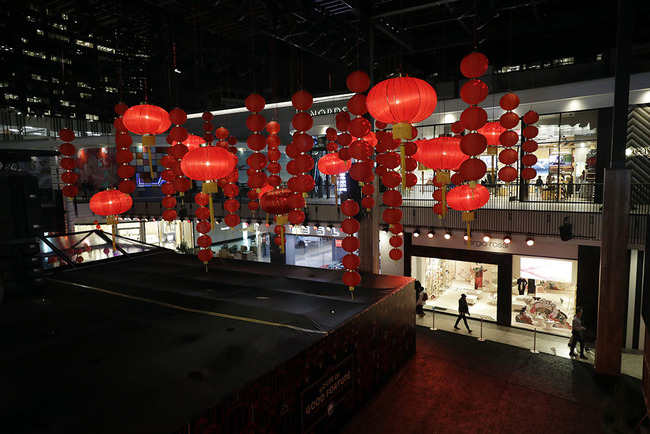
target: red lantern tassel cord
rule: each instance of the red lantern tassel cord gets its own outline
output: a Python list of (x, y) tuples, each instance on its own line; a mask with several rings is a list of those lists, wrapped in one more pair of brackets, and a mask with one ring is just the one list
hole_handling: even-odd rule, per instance
[(348, 217), (341, 224), (341, 230), (348, 235), (344, 239), (342, 243), (343, 249), (349, 253), (343, 257), (342, 263), (348, 271), (344, 274), (343, 279), (344, 283), (348, 286), (350, 291), (354, 291), (354, 287), (360, 283), (360, 276), (357, 270), (360, 264), (359, 256), (352, 253), (359, 249), (360, 244), (358, 239), (353, 235), (358, 232), (360, 226), (358, 221), (353, 217), (357, 215), (359, 211), (359, 205), (354, 201), (348, 198), (341, 206), (341, 212)]

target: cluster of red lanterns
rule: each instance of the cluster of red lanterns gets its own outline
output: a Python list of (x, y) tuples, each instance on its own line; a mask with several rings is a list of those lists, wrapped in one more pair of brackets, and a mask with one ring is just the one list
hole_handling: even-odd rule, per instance
[[(165, 183), (161, 186), (161, 190), (165, 196), (162, 200), (162, 205), (165, 209), (162, 216), (164, 220), (171, 222), (176, 219), (177, 213), (174, 208), (176, 207), (177, 201), (174, 195), (178, 190), (175, 186), (183, 184), (183, 179), (187, 183), (185, 191), (189, 188), (189, 181), (183, 174), (180, 161), (187, 152), (187, 147), (182, 143), (188, 139), (189, 135), (188, 131), (181, 125), (186, 121), (187, 117), (185, 111), (177, 108), (169, 112), (170, 121), (175, 125), (171, 130), (166, 140), (173, 145), (167, 148), (167, 153), (161, 160), (162, 166), (166, 168), (161, 172), (161, 178)], [(182, 176), (182, 180), (178, 178)]]
[(512, 166), (518, 160), (518, 153), (513, 147), (519, 142), (519, 136), (514, 129), (519, 122), (519, 117), (514, 111), (519, 105), (520, 99), (515, 93), (509, 92), (500, 98), (500, 107), (506, 111), (501, 117), (499, 121), (500, 125), (504, 130), (499, 137), (499, 142), (504, 148), (499, 154), (499, 161), (506, 166), (500, 169), (498, 173), (499, 179), (505, 182), (511, 182), (516, 180), (518, 173), (516, 168)]
[(361, 203), (363, 207), (369, 210), (374, 206), (374, 187), (372, 184), (374, 178), (372, 157), (375, 151), (374, 146), (377, 142), (374, 133), (370, 132), (371, 126), (369, 121), (363, 117), (367, 112), (366, 95), (362, 93), (368, 89), (370, 83), (370, 79), (366, 73), (362, 71), (355, 71), (350, 74), (347, 79), (347, 85), (350, 90), (356, 93), (349, 100), (347, 105), (349, 112), (356, 117), (350, 121), (349, 126), (350, 135), (355, 139), (349, 146), (349, 153), (351, 158), (358, 160), (352, 164), (349, 172), (352, 179), (360, 183), (362, 190), (363, 198)]
[(279, 151), (280, 141), (278, 134), (280, 131), (280, 124), (274, 120), (267, 123), (266, 129), (268, 133), (266, 140), (267, 147), (268, 172), (272, 174), (268, 176), (267, 182), (269, 186), (276, 188), (280, 187), (282, 181), (279, 175), (281, 168), (279, 161), (281, 157), (281, 152)]
[(178, 192), (182, 200), (185, 194), (191, 187), (191, 183), (190, 179), (186, 177), (182, 170), (181, 162), (183, 157), (189, 150), (189, 143), (193, 143), (197, 146), (204, 141), (199, 136), (189, 135), (187, 129), (181, 126), (187, 121), (187, 115), (185, 111), (179, 108), (175, 108), (169, 112), (170, 120), (175, 126), (170, 132), (169, 139), (172, 143), (171, 151), (175, 160), (172, 166), (172, 170), (176, 176), (173, 182), (174, 189)]
[(76, 153), (76, 147), (71, 142), (76, 138), (74, 133), (71, 129), (66, 128), (59, 130), (59, 138), (64, 142), (59, 147), (59, 152), (66, 157), (62, 158), (59, 162), (60, 167), (65, 171), (61, 175), (61, 181), (65, 184), (62, 190), (63, 196), (70, 198), (76, 197), (78, 193), (78, 187), (75, 185), (78, 180), (78, 174), (74, 170), (77, 166), (76, 158), (74, 156)]
[(309, 173), (314, 167), (314, 161), (309, 153), (313, 147), (313, 137), (305, 132), (313, 127), (313, 117), (307, 112), (313, 104), (313, 97), (307, 92), (299, 89), (292, 97), (292, 105), (297, 110), (292, 119), (292, 125), (295, 129), (291, 143), (287, 146), (286, 153), (292, 159), (287, 165), (287, 172), (293, 176), (287, 181), (287, 187), (294, 193), (288, 201), (293, 206), (293, 210), (289, 212), (288, 217), (289, 222), (294, 225), (301, 224), (305, 219), (304, 211), (306, 194), (314, 188), (315, 184), (313, 177)]
[(522, 179), (531, 180), (535, 178), (537, 174), (536, 170), (530, 166), (537, 164), (537, 157), (532, 153), (538, 149), (538, 144), (534, 139), (538, 134), (538, 128), (533, 125), (539, 121), (539, 115), (535, 111), (529, 110), (523, 117), (523, 122), (526, 126), (522, 129), (522, 134), (526, 140), (522, 145), (522, 149), (524, 153), (521, 158), (522, 168), (521, 173)]
[(360, 226), (359, 222), (354, 218), (359, 212), (359, 205), (354, 201), (349, 199), (341, 204), (341, 212), (347, 217), (341, 224), (341, 230), (348, 235), (342, 240), (342, 248), (348, 252), (342, 259), (342, 264), (347, 270), (343, 276), (343, 282), (348, 286), (351, 292), (361, 282), (361, 278), (357, 270), (360, 265), (360, 260), (358, 256), (355, 252), (359, 249), (360, 243), (358, 239), (353, 235), (359, 231)]
[(249, 189), (248, 196), (250, 200), (247, 207), (254, 212), (259, 208), (259, 190), (267, 184), (267, 176), (264, 170), (268, 163), (267, 155), (261, 152), (266, 146), (266, 140), (261, 133), (267, 126), (265, 118), (260, 114), (265, 105), (265, 99), (259, 94), (253, 93), (246, 98), (245, 105), (251, 113), (247, 119), (246, 124), (251, 133), (247, 141), (248, 146), (253, 152), (247, 159), (247, 163), (249, 167), (248, 174), (248, 185)]
[(120, 102), (113, 107), (118, 116), (114, 122), (115, 131), (116, 155), (116, 163), (120, 165), (117, 170), (117, 175), (121, 180), (118, 186), (119, 190), (126, 194), (132, 194), (135, 190), (136, 186), (135, 182), (131, 179), (135, 174), (135, 168), (130, 164), (134, 157), (130, 149), (133, 141), (126, 128), (123, 122), (123, 115), (129, 107), (125, 104)]
[(211, 212), (206, 206), (210, 203), (210, 195), (201, 192), (196, 194), (194, 200), (198, 207), (195, 212), (195, 215), (198, 221), (196, 227), (197, 232), (201, 234), (197, 240), (197, 244), (200, 249), (197, 255), (200, 261), (207, 265), (207, 263), (213, 258), (213, 252), (211, 249), (212, 239), (208, 234), (212, 227), (209, 221)]
[(224, 209), (227, 213), (224, 218), (224, 223), (231, 228), (240, 224), (240, 217), (237, 213), (240, 208), (240, 203), (237, 198), (240, 192), (237, 182), (239, 178), (239, 173), (237, 165), (238, 161), (237, 148), (233, 145), (229, 147), (228, 139), (231, 137), (228, 130), (224, 127), (219, 127), (216, 131), (217, 143), (215, 147), (224, 151), (222, 159), (226, 160), (226, 155), (230, 155), (234, 164), (229, 172), (217, 180), (217, 186), (222, 188), (225, 197), (227, 197), (223, 205)]
[(340, 133), (337, 138), (337, 142), (340, 147), (337, 152), (340, 159), (346, 161), (351, 160), (350, 151), (348, 147), (352, 141), (352, 136), (348, 133), (350, 122), (350, 114), (347, 112), (338, 112), (335, 118), (336, 129), (341, 132)]
[(488, 88), (486, 84), (477, 78), (485, 73), (489, 65), (488, 59), (482, 54), (474, 51), (463, 58), (460, 65), (461, 73), (471, 80), (464, 84), (461, 90), (461, 99), (470, 105), (461, 113), (460, 122), (462, 128), (470, 132), (461, 138), (461, 150), (470, 157), (460, 166), (460, 172), (465, 181), (478, 181), (484, 176), (487, 170), (486, 164), (477, 157), (485, 151), (488, 145), (486, 137), (478, 132), (487, 122), (487, 113), (478, 104), (486, 98), (488, 93)]

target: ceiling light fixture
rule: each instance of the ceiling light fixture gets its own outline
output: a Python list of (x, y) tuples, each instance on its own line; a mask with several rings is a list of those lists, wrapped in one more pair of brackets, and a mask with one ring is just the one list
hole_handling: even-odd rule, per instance
[(416, 238), (420, 236), (420, 231), (419, 229), (415, 229), (413, 233), (413, 237), (417, 237)]
[(468, 239), (469, 238), (467, 233), (464, 233), (463, 238), (464, 241), (467, 241)]
[(533, 237), (531, 236), (527, 236), (526, 239), (526, 244), (529, 246), (533, 246), (535, 242)]
[(430, 239), (434, 237), (435, 233), (434, 229), (430, 229), (427, 235), (429, 239), (430, 237)]
[(452, 237), (452, 235), (451, 231), (446, 231), (444, 235), (444, 237), (447, 241), (448, 240)]
[(510, 244), (512, 240), (510, 234), (506, 234), (503, 238), (503, 242), (506, 244)]
[(488, 242), (492, 239), (491, 238), (490, 234), (486, 233), (483, 238), (483, 241), (487, 243)]

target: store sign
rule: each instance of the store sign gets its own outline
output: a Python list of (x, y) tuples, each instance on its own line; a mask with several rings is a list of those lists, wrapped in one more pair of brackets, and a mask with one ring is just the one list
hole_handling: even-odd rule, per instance
[(335, 114), (341, 112), (347, 111), (347, 107), (346, 106), (342, 106), (340, 107), (331, 107), (316, 109), (309, 110), (309, 112), (312, 117), (320, 115), (324, 115)]
[(336, 406), (350, 393), (353, 391), (354, 383), (353, 372), (354, 374), (354, 359), (352, 354), (334, 367), (330, 367), (325, 374), (304, 390), (301, 395), (302, 423), (302, 432), (308, 432), (325, 417), (331, 417), (336, 410)]
[[(525, 237), (521, 236), (513, 236), (511, 244), (506, 244), (501, 237), (495, 237), (487, 242), (482, 240), (482, 233), (470, 239), (470, 245), (469, 250), (482, 251), (499, 253), (539, 256), (558, 257), (568, 259), (577, 259), (578, 249), (578, 245), (562, 241), (558, 239), (539, 238), (535, 240), (534, 246), (527, 246), (525, 242)], [(412, 238), (412, 244), (415, 245), (464, 250), (468, 250), (467, 243), (459, 232), (455, 232), (450, 240), (443, 239), (442, 233), (437, 233), (433, 239), (421, 236), (416, 238)]]

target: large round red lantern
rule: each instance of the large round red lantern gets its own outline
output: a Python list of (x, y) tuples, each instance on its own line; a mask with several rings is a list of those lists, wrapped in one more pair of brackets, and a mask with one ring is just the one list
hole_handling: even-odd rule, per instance
[(460, 66), (461, 72), (465, 77), (470, 78), (474, 78), (478, 77), (482, 75), (487, 71), (489, 64), (487, 57), (481, 53), (477, 52), (473, 52), (464, 57), (461, 62)]
[(458, 211), (463, 211), (468, 212), (479, 208), (487, 204), (490, 197), (490, 194), (487, 188), (482, 185), (478, 184), (474, 187), (467, 185), (461, 185), (453, 188), (447, 195), (447, 203), (449, 207)]
[(286, 214), (294, 208), (287, 202), (288, 197), (293, 194), (291, 190), (282, 188), (284, 189), (276, 189), (267, 191), (266, 193), (262, 194), (259, 200), (261, 208), (269, 214), (281, 215)]
[(413, 158), (429, 168), (437, 171), (446, 170), (455, 170), (469, 157), (461, 151), (460, 145), (461, 137), (439, 137), (428, 140), (421, 140), (417, 142), (417, 151)]
[[(437, 96), (433, 87), (423, 80), (411, 77), (399, 77), (385, 80), (378, 83), (368, 92), (367, 101), (368, 110), (374, 118), (383, 122), (393, 124), (393, 138), (410, 140), (412, 136), (412, 129), (410, 124), (423, 121), (431, 115), (435, 109), (437, 102)], [(407, 124), (408, 126), (399, 124)]]
[(327, 154), (319, 159), (318, 164), (318, 168), (320, 172), (326, 175), (337, 175), (345, 172), (349, 170), (352, 164), (350, 160), (345, 161), (340, 159), (336, 153), (330, 153), (332, 154)]
[(491, 148), (495, 150), (494, 146), (495, 147), (499, 145), (499, 138), (502, 133), (507, 130), (497, 122), (490, 122), (486, 124), (481, 128), (477, 131), (486, 137), (488, 146), (488, 154), (490, 154)]
[(130, 195), (125, 194), (118, 190), (106, 190), (97, 193), (91, 197), (90, 204), (90, 208), (95, 214), (103, 216), (113, 216), (121, 214), (127, 211), (131, 208), (133, 201)]
[(181, 161), (181, 167), (184, 173), (188, 178), (199, 181), (210, 181), (222, 178), (231, 173), (235, 165), (235, 160), (232, 154), (220, 147), (201, 147), (188, 152)]
[(125, 127), (130, 131), (135, 134), (143, 135), (143, 146), (149, 147), (155, 145), (155, 135), (165, 132), (171, 125), (168, 112), (162, 108), (155, 105), (147, 104), (143, 104), (130, 107), (124, 114), (122, 121)]

